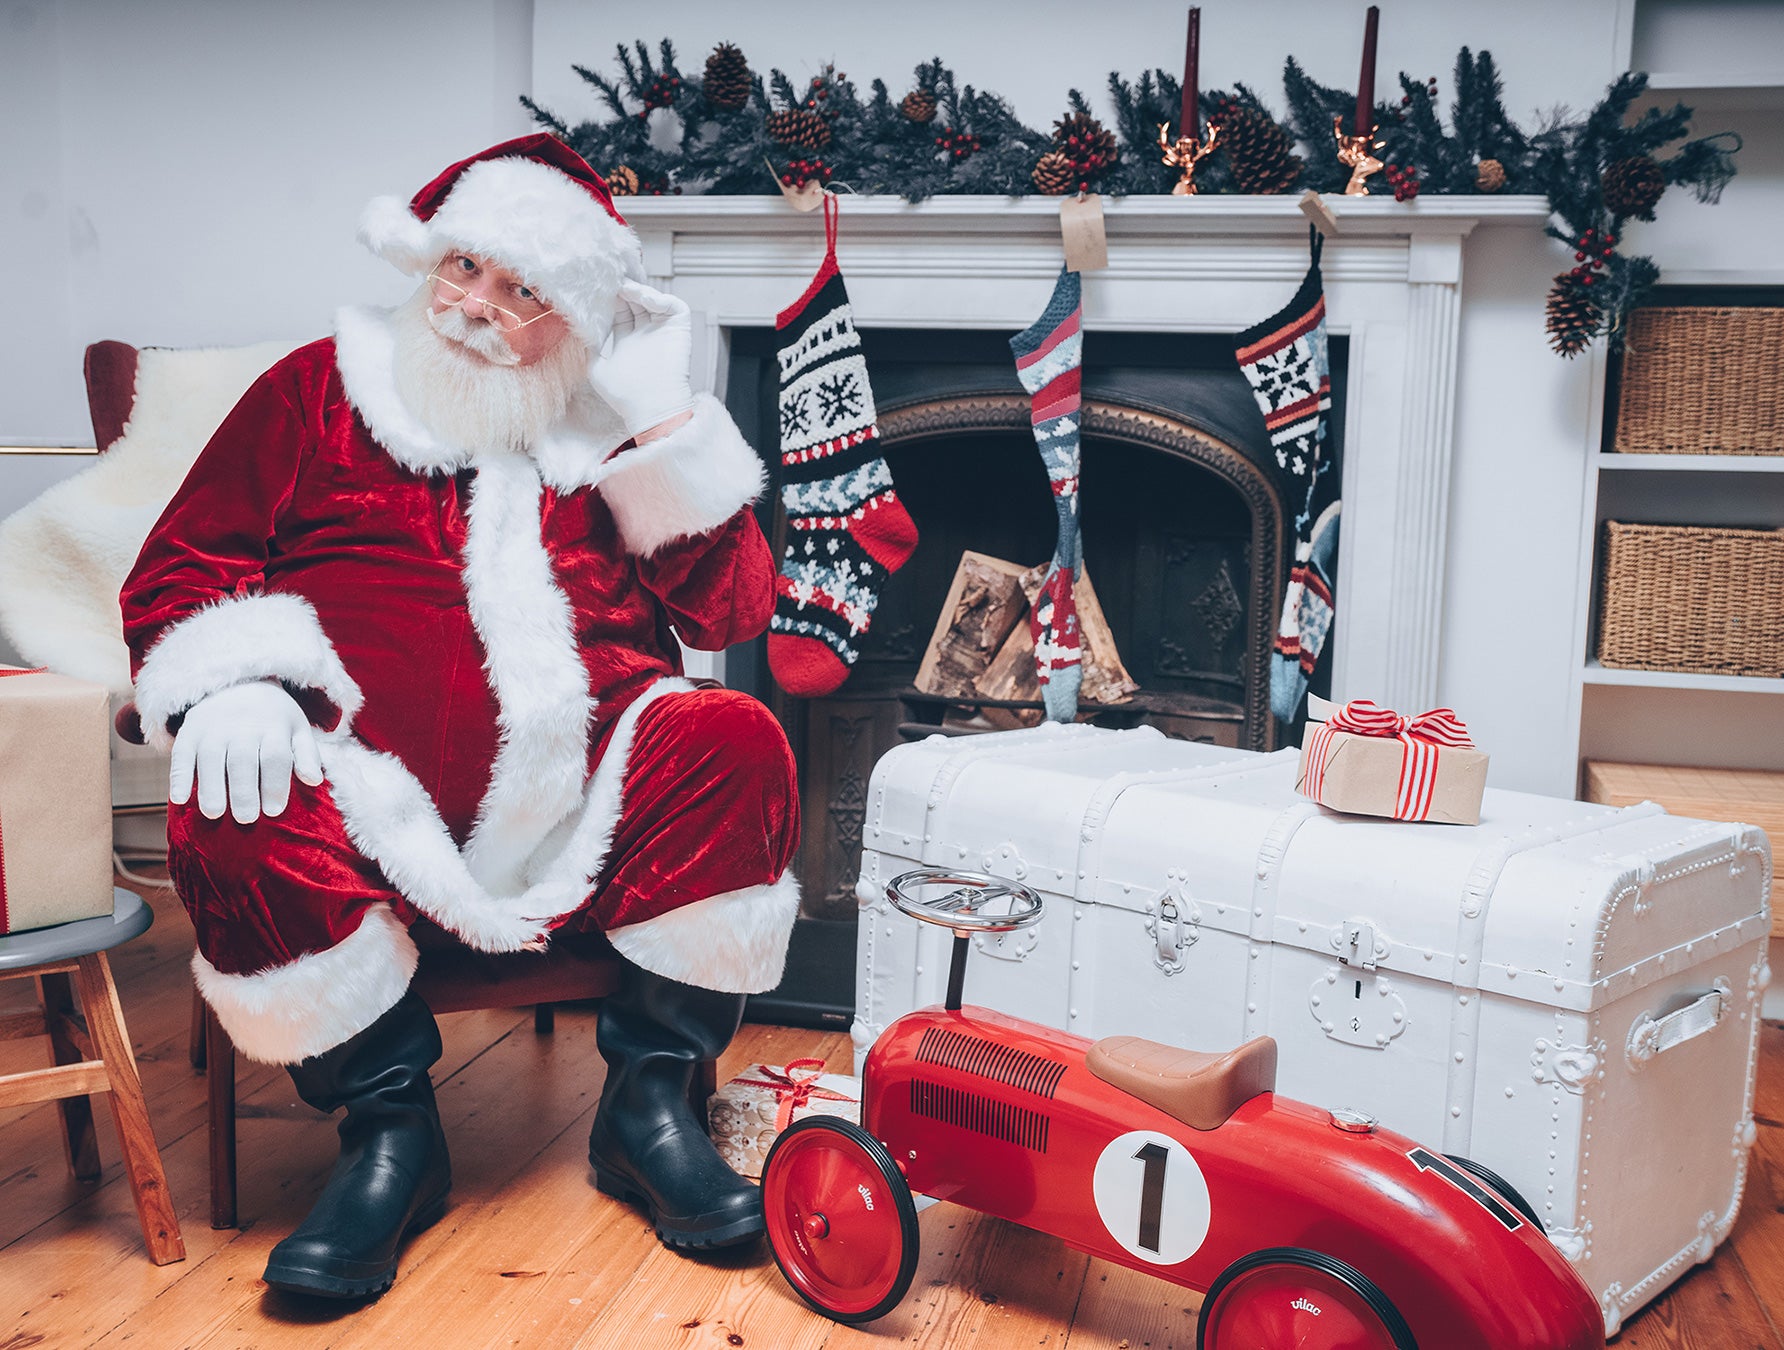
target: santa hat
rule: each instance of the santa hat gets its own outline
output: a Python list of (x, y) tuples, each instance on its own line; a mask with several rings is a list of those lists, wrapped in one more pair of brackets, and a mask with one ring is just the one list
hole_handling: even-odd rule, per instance
[(611, 327), (615, 296), (622, 279), (644, 280), (641, 243), (614, 207), (607, 183), (572, 149), (553, 135), (539, 133), (504, 142), (450, 166), (405, 204), (395, 196), (373, 198), (362, 214), (358, 236), (368, 248), (406, 273), (423, 276), (451, 249), (474, 253), (514, 270), (561, 314), (591, 347), (600, 347)]

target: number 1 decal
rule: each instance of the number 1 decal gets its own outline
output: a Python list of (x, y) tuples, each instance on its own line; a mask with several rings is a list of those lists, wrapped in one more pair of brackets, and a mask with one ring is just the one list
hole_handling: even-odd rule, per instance
[(1156, 1254), (1160, 1249), (1160, 1231), (1166, 1170), (1169, 1157), (1169, 1149), (1154, 1141), (1145, 1143), (1133, 1156), (1144, 1163), (1144, 1176), (1142, 1181), (1138, 1245)]
[(1155, 1265), (1177, 1265), (1194, 1254), (1206, 1238), (1211, 1218), (1211, 1203), (1206, 1180), (1194, 1156), (1180, 1141), (1154, 1130), (1128, 1131), (1109, 1142), (1098, 1155), (1091, 1180), (1095, 1208), (1111, 1240), (1132, 1255)]
[(1502, 1202), (1471, 1175), (1457, 1167), (1446, 1158), (1436, 1155), (1421, 1147), (1413, 1150), (1407, 1155), (1421, 1171), (1434, 1171), (1469, 1196), (1484, 1208), (1510, 1232), (1524, 1225), (1522, 1217)]

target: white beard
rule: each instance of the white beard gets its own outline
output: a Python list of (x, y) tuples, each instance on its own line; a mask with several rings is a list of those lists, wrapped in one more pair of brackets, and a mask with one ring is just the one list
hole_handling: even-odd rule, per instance
[(430, 314), (430, 291), (425, 286), (392, 313), (395, 385), (404, 403), (429, 432), (445, 444), (472, 451), (525, 452), (563, 418), (573, 398), (587, 383), (588, 350), (574, 334), (568, 334), (548, 355), (530, 366), (513, 365), (513, 353), (494, 328), (453, 308), (438, 316)]

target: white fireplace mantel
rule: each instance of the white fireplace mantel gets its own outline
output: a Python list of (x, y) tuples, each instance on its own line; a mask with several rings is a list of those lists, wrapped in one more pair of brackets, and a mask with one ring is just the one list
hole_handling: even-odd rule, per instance
[[(1339, 226), (1322, 256), (1330, 330), (1349, 339), (1342, 525), (1333, 687), (1337, 696), (1368, 696), (1397, 708), (1426, 708), (1436, 701), (1464, 239), (1482, 222), (1518, 223), (1539, 230), (1549, 213), (1540, 196), (1439, 196), (1398, 203), (1386, 197), (1326, 197)], [(913, 205), (896, 198), (843, 196), (838, 252), (858, 324), (865, 327), (1021, 329), (1043, 309), (1062, 260), (1056, 198), (944, 197)], [(1109, 267), (1085, 276), (1085, 329), (1232, 334), (1265, 318), (1288, 302), (1307, 265), (1307, 222), (1292, 198), (1217, 196), (1105, 199)], [(712, 387), (722, 390), (729, 330), (773, 325), (776, 313), (798, 297), (823, 256), (823, 225), (818, 213), (798, 213), (776, 197), (624, 198), (620, 206), (643, 240), (647, 273), (705, 315), (704, 367)]]

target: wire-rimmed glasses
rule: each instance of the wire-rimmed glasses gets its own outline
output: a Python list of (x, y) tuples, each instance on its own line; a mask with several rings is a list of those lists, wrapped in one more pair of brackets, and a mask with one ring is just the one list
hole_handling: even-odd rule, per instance
[[(527, 316), (478, 296), (480, 304), (491, 313), (494, 326), (502, 333), (513, 333), (556, 312), (542, 301), (518, 301), (529, 310), (536, 306), (539, 312)], [(449, 306), (460, 306), (472, 296), (468, 289), (442, 276), (437, 271), (428, 273), (428, 280), (433, 283), (433, 293), (436, 300)]]

